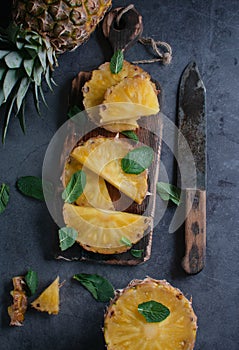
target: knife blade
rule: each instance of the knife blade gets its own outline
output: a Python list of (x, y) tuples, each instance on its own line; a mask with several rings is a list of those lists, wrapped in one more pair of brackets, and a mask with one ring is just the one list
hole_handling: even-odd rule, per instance
[[(185, 69), (181, 77), (179, 87), (178, 110), (178, 124), (179, 130), (185, 138), (191, 150), (195, 164), (196, 171), (195, 188), (183, 188), (185, 196), (185, 210), (186, 214), (185, 225), (185, 255), (182, 261), (182, 268), (189, 274), (195, 274), (201, 271), (205, 265), (206, 253), (206, 187), (207, 165), (206, 142), (207, 137), (206, 126), (206, 90), (202, 80), (196, 63), (191, 61)], [(190, 169), (190, 164), (187, 164), (188, 159), (186, 159), (180, 136), (178, 139), (178, 156), (179, 162), (184, 163), (185, 169)], [(190, 171), (186, 176), (191, 177)], [(179, 172), (177, 177), (180, 178)]]

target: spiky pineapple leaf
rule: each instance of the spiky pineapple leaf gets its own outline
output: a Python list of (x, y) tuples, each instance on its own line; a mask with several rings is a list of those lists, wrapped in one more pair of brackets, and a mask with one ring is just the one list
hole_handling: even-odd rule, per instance
[(20, 110), (18, 114), (18, 118), (19, 120), (20, 126), (24, 134), (26, 133), (25, 115), (25, 100), (23, 100)]
[(5, 141), (7, 132), (10, 118), (14, 104), (17, 96), (15, 95), (12, 100), (7, 109), (6, 115), (4, 123), (2, 138), (2, 142), (4, 145)]
[(34, 98), (35, 106), (39, 115), (41, 115), (39, 101), (38, 90), (38, 86), (35, 82), (34, 87)]
[(4, 90), (0, 89), (0, 107), (4, 102), (4, 96), (3, 91)]
[(6, 68), (2, 67), (0, 67), (0, 81), (4, 75), (6, 71)]
[(19, 86), (17, 94), (17, 112), (19, 111), (22, 104), (24, 98), (27, 92), (31, 81), (30, 80), (28, 77), (23, 77), (21, 80), (20, 86)]
[(39, 86), (39, 89), (42, 100), (45, 106), (48, 107), (48, 105), (45, 98), (43, 90), (41, 86)]
[(31, 77), (32, 72), (33, 70), (34, 64), (34, 60), (32, 59), (26, 59), (23, 61), (23, 65), (28, 76)]
[(7, 55), (4, 58), (5, 61), (8, 67), (12, 69), (15, 69), (20, 67), (22, 63), (23, 59), (22, 55), (19, 53), (15, 51), (11, 52)]
[(17, 69), (12, 69), (8, 70), (5, 76), (3, 84), (3, 91), (5, 99), (5, 101), (8, 99), (9, 95), (11, 92), (13, 88), (16, 84), (18, 80), (19, 76), (18, 71)]
[(33, 71), (33, 77), (35, 84), (37, 84), (39, 86), (41, 85), (42, 79), (42, 75), (43, 71), (44, 71), (42, 66), (40, 65), (35, 65)]

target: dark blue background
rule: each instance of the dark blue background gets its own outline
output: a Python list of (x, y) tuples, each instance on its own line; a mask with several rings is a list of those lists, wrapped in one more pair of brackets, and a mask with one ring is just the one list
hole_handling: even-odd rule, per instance
[[(15, 188), (16, 178), (25, 175), (40, 175), (45, 152), (49, 142), (60, 125), (66, 120), (68, 97), (71, 81), (80, 70), (90, 70), (96, 67), (110, 57), (110, 52), (103, 49), (99, 39), (99, 29), (94, 33), (88, 42), (72, 53), (66, 53), (59, 58), (59, 66), (54, 73), (54, 78), (58, 85), (53, 94), (44, 87), (49, 106), (49, 110), (42, 106), (42, 118), (38, 118), (30, 93), (27, 102), (27, 136), (22, 135), (17, 119), (12, 118), (5, 147), (0, 146), (0, 183), (5, 182), (9, 184), (11, 189), (11, 196), (8, 208), (0, 217), (0, 267), (1, 271), (0, 296), (0, 348), (7, 350), (41, 350), (46, 349), (53, 350), (104, 350), (102, 330), (105, 304), (97, 303), (85, 289), (70, 278), (76, 273), (98, 273), (109, 279), (116, 288), (124, 288), (132, 278), (143, 278), (148, 275), (158, 279), (166, 279), (175, 286), (180, 288), (188, 297), (193, 297), (193, 305), (198, 318), (198, 333), (195, 350), (239, 350), (238, 329), (238, 297), (239, 293), (238, 272), (239, 261), (238, 246), (238, 184), (239, 148), (238, 144), (239, 78), (238, 64), (239, 56), (239, 4), (237, 0), (220, 1), (178, 0), (154, 0), (142, 1), (135, 1), (135, 6), (143, 16), (144, 35), (169, 42), (173, 49), (173, 59), (171, 65), (165, 66), (155, 63), (144, 67), (163, 87), (163, 111), (172, 121), (176, 120), (176, 100), (178, 81), (183, 70), (190, 60), (196, 60), (207, 90), (208, 140), (208, 185), (207, 208), (207, 265), (201, 273), (195, 276), (186, 276), (179, 265), (183, 254), (183, 233), (169, 234), (168, 230), (175, 208), (170, 206), (154, 232), (152, 255), (148, 262), (138, 267), (103, 266), (87, 263), (56, 261), (52, 258), (52, 235), (54, 224), (44, 204), (22, 196)], [(23, 328), (10, 327), (6, 308), (11, 302), (10, 292), (12, 276), (25, 273), (30, 267), (38, 272), (40, 281), (39, 291), (44, 289), (57, 275), (66, 282), (61, 289), (61, 309), (58, 316), (51, 316), (31, 310), (27, 314)], [(171, 182), (175, 180), (175, 170), (173, 156), (164, 144), (162, 158)], [(137, 43), (126, 55), (126, 59), (131, 60), (151, 57), (144, 47)], [(113, 1), (115, 6), (129, 4), (130, 1)], [(6, 19), (6, 15), (1, 6), (1, 14), (2, 20)], [(2, 126), (3, 114), (1, 109), (0, 122)], [(158, 198), (158, 206), (162, 204)]]

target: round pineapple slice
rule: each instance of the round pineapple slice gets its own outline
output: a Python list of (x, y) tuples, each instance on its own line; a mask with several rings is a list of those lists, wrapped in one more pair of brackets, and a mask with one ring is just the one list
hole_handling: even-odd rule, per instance
[(159, 103), (156, 90), (155, 84), (150, 81), (139, 76), (132, 78), (126, 78), (115, 86), (112, 87), (107, 90), (103, 103), (100, 107), (101, 124), (103, 124), (116, 121), (127, 120), (127, 118), (134, 119), (138, 119), (142, 116), (148, 116), (157, 114), (159, 111)]
[[(105, 182), (103, 178), (94, 173), (85, 167), (83, 171), (84, 171), (86, 175), (86, 184), (83, 192), (76, 201), (76, 204), (80, 206), (85, 206), (89, 207), (89, 206), (103, 209), (114, 210), (114, 207), (112, 202)], [(74, 158), (70, 156), (65, 164), (62, 177), (62, 181), (65, 188), (72, 176), (77, 171), (82, 169), (82, 165)]]
[(78, 232), (78, 236), (76, 240), (86, 250), (103, 254), (112, 254), (125, 252), (131, 248), (130, 244), (125, 244), (123, 238), (125, 238), (133, 244), (137, 243), (143, 236), (146, 231), (150, 226), (152, 219), (149, 217), (124, 212), (104, 210), (100, 209), (75, 206), (71, 204), (65, 203), (63, 209), (63, 215), (65, 223), (68, 227), (73, 227)]
[[(148, 277), (142, 281), (138, 280), (132, 281), (127, 288), (117, 294), (115, 298), (111, 303), (105, 315), (104, 330), (104, 335), (108, 350), (167, 350), (192, 350), (195, 344), (197, 325), (197, 318), (194, 312), (190, 301), (184, 296), (180, 290), (173, 287), (164, 280), (155, 280)], [(170, 313), (168, 317), (161, 322), (150, 323), (146, 322), (145, 317), (138, 312), (138, 305), (152, 300), (161, 303), (169, 309)]]
[(107, 138), (100, 136), (99, 137), (91, 138), (77, 147), (72, 151), (71, 156), (86, 167), (103, 178), (130, 198), (139, 204), (141, 204), (146, 196), (148, 187), (147, 180), (148, 175), (146, 170), (137, 175), (133, 174), (128, 174), (123, 171), (121, 165), (121, 160), (133, 147), (128, 141), (117, 138)]
[[(144, 79), (150, 80), (150, 75), (141, 68), (130, 63), (124, 60), (122, 70), (117, 74), (113, 74), (110, 69), (110, 62), (107, 62), (101, 65), (98, 69), (93, 71), (91, 79), (87, 82), (85, 84), (82, 90), (84, 99), (83, 100), (84, 107), (88, 109), (88, 114), (91, 120), (99, 126), (100, 120), (99, 113), (91, 110), (89, 110), (93, 107), (99, 106), (103, 103), (105, 94), (107, 89), (117, 84), (121, 81), (128, 77), (132, 78), (136, 76), (140, 76)], [(107, 123), (103, 125), (104, 129), (114, 132), (118, 132), (126, 130), (134, 130), (138, 128), (138, 125), (135, 119), (129, 118), (127, 116), (126, 120), (123, 120), (118, 123), (112, 123), (114, 124)]]

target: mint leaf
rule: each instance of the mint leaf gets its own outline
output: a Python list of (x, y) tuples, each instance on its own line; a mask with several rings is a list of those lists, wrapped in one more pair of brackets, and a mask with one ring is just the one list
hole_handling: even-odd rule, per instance
[(90, 274), (80, 273), (82, 274), (77, 274), (73, 276), (73, 278), (80, 282), (92, 295), (96, 300), (103, 302), (107, 302), (112, 298), (114, 297), (114, 289), (110, 282), (108, 280), (101, 276), (96, 274)]
[(110, 63), (110, 67), (111, 73), (116, 74), (117, 74), (122, 70), (123, 66), (123, 62), (124, 58), (123, 51), (121, 50), (117, 50), (112, 57)]
[(78, 233), (74, 228), (68, 227), (64, 227), (60, 229), (59, 229), (58, 233), (59, 235), (59, 239), (60, 249), (63, 251), (69, 248), (74, 244), (76, 239), (78, 235)]
[(85, 171), (79, 170), (73, 174), (68, 184), (62, 194), (62, 199), (67, 203), (72, 203), (77, 200), (77, 199), (83, 192), (84, 188), (86, 184), (86, 176), (84, 172)]
[(162, 182), (158, 182), (156, 185), (156, 188), (157, 192), (161, 198), (161, 199), (166, 201), (170, 200), (176, 204), (177, 205), (181, 204), (180, 203), (180, 200), (181, 190), (175, 186), (167, 183)]
[(143, 254), (144, 249), (143, 251), (143, 249), (139, 250), (135, 249), (131, 249), (130, 252), (133, 257), (137, 258), (141, 258)]
[(68, 117), (70, 118), (74, 117), (74, 116), (82, 111), (77, 105), (75, 105), (71, 107), (67, 114)]
[(134, 131), (130, 130), (124, 130), (126, 131), (122, 131), (121, 134), (122, 134), (128, 138), (133, 140), (137, 142), (139, 141), (138, 137), (135, 133)]
[(10, 191), (10, 190), (9, 186), (4, 183), (2, 183), (0, 187), (0, 214), (3, 213), (6, 208), (7, 205), (9, 201)]
[(138, 312), (144, 316), (146, 321), (146, 322), (150, 323), (161, 322), (166, 319), (169, 315), (170, 314), (170, 310), (164, 305), (160, 303), (153, 300), (147, 302), (145, 302), (138, 305)]
[(153, 160), (153, 156), (154, 152), (152, 148), (147, 146), (143, 146), (130, 151), (121, 161), (121, 166), (124, 172), (130, 174), (139, 174), (141, 173), (150, 166)]
[(129, 247), (133, 246), (132, 245), (131, 241), (126, 237), (123, 236), (120, 241), (120, 242)]
[(44, 197), (42, 185), (42, 179), (38, 177), (32, 176), (26, 176), (19, 178), (17, 181), (17, 187), (21, 193), (25, 195), (39, 200), (44, 201)]
[(30, 269), (27, 273), (25, 277), (25, 279), (26, 283), (31, 295), (35, 294), (36, 291), (38, 287), (38, 274), (34, 271)]

